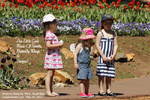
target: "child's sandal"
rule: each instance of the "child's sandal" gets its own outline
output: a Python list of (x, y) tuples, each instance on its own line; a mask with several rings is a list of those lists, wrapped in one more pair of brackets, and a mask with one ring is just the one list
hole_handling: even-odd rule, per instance
[(56, 95), (52, 93), (48, 92), (47, 91), (46, 96), (53, 97), (57, 96)]
[(52, 92), (52, 94), (56, 95), (54, 96), (59, 96), (59, 94), (55, 92)]

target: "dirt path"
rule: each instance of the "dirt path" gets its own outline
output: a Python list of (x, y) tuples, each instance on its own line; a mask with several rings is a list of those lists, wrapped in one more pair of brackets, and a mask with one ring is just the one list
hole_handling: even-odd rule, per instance
[[(5, 100), (9, 97), (11, 96), (15, 99), (8, 99), (11, 100), (42, 100), (57, 100), (61, 99), (66, 100), (72, 100), (72, 99), (76, 100), (76, 99), (80, 100), (82, 99), (78, 97), (79, 89), (79, 87), (77, 86), (71, 86), (73, 87), (59, 88), (55, 88), (54, 90), (62, 95), (58, 97), (48, 97), (44, 96), (45, 90), (46, 89), (36, 89), (18, 90), (12, 90), (8, 91), (4, 90), (0, 90), (0, 100)], [(125, 98), (137, 96), (144, 96), (149, 95), (150, 97), (150, 74), (149, 76), (145, 76), (138, 78), (125, 80), (114, 82), (112, 84), (112, 89), (118, 96), (114, 98)], [(90, 89), (91, 91), (91, 93), (95, 94), (95, 97), (91, 99), (100, 99), (105, 97), (101, 97), (97, 95), (98, 87), (97, 85), (91, 85)], [(150, 100), (150, 98), (146, 99), (143, 100)], [(104, 98), (109, 98), (110, 97), (106, 97)], [(91, 98), (86, 98), (89, 99)]]

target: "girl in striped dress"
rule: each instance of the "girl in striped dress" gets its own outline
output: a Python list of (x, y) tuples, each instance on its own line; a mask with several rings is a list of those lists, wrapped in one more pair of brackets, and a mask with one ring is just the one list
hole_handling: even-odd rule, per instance
[[(107, 14), (108, 15), (104, 15), (102, 16), (101, 25), (101, 29), (99, 33), (97, 34), (96, 43), (96, 47), (98, 51), (100, 56), (99, 57), (97, 65), (97, 70), (96, 74), (98, 77), (99, 90), (98, 95), (103, 96), (107, 96), (107, 95), (111, 96), (115, 96), (115, 94), (111, 92), (111, 78), (115, 78), (115, 71), (114, 60), (117, 50), (118, 47), (117, 42), (117, 35), (113, 30), (112, 32), (111, 27), (113, 23), (113, 19), (114, 19), (111, 15)], [(104, 77), (106, 77), (106, 92), (105, 94), (103, 87), (104, 89)]]

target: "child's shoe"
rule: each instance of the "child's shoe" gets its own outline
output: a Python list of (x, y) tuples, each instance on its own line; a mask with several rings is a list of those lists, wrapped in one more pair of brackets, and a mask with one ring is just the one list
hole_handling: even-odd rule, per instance
[(84, 98), (88, 97), (84, 92), (82, 93), (80, 93), (79, 96)]
[(87, 95), (89, 97), (94, 97), (94, 95), (89, 92)]

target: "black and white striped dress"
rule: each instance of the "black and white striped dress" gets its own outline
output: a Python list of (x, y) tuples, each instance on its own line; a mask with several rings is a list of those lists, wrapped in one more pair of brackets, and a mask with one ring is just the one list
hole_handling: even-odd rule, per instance
[[(97, 66), (97, 70), (96, 75), (99, 76), (104, 77), (108, 77), (115, 78), (115, 72), (114, 61), (110, 62), (104, 62), (101, 56), (99, 56)], [(106, 57), (111, 57), (109, 56), (113, 55), (114, 45), (114, 38), (115, 37), (111, 38), (105, 38), (102, 31), (101, 30), (102, 36), (100, 44), (100, 47), (103, 53)], [(114, 36), (114, 33), (113, 35)]]

